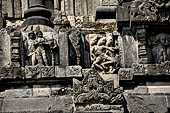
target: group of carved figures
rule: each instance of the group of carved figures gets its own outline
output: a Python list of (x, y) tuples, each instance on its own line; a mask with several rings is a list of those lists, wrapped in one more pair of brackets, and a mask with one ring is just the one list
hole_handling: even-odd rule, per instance
[(170, 1), (168, 0), (136, 0), (132, 1), (132, 2), (130, 6), (130, 13), (131, 19), (139, 19), (151, 21), (159, 19), (158, 18), (158, 9), (165, 8), (170, 8)]
[(95, 37), (91, 39), (91, 53), (92, 67), (98, 70), (99, 72), (104, 73), (113, 73), (118, 69), (119, 65), (119, 60), (118, 49), (119, 49), (117, 44), (117, 40), (115, 40), (111, 33), (107, 33), (109, 34), (99, 36), (95, 36)]
[(157, 63), (158, 64), (163, 63), (167, 61), (170, 61), (170, 35), (162, 33), (159, 34), (155, 36), (151, 36), (149, 39), (148, 44), (151, 52), (149, 53), (151, 53), (152, 61), (153, 63)]
[(32, 31), (28, 34), (28, 39), (26, 39), (24, 45), (25, 45), (26, 53), (26, 60), (28, 60), (28, 65), (39, 65), (48, 66), (50, 63), (50, 59), (51, 61), (50, 57), (51, 57), (50, 51), (55, 48), (57, 47), (57, 42), (54, 40), (50, 41), (48, 40), (44, 37), (43, 36), (43, 32), (39, 30), (39, 31), (36, 32)]

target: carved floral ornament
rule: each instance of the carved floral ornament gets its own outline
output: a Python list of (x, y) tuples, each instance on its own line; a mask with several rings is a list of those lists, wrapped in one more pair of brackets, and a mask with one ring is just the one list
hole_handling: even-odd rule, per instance
[[(98, 72), (94, 70), (90, 70), (86, 75), (82, 81), (81, 81), (74, 79), (74, 83), (73, 81), (74, 87), (74, 101), (75, 105), (79, 107), (82, 104), (88, 105), (89, 103), (94, 104), (111, 105), (118, 105), (122, 104), (123, 100), (123, 96), (122, 94), (123, 90), (120, 88), (114, 89), (114, 86), (113, 81), (104, 81), (102, 77), (100, 76)], [(83, 107), (88, 109), (89, 109), (89, 107), (85, 106)]]
[(162, 16), (159, 11), (161, 9), (167, 9), (167, 12), (170, 7), (170, 1), (160, 0), (135, 0), (131, 2), (130, 9), (130, 14), (131, 20), (135, 20), (148, 21), (156, 21), (160, 18), (161, 21), (163, 21), (162, 18), (166, 18), (163, 20), (166, 20), (170, 18), (168, 17), (169, 18), (162, 17)]

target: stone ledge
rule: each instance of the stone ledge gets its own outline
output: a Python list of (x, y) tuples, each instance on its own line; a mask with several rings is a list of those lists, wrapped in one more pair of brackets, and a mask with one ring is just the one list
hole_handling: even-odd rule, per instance
[[(60, 113), (62, 111), (64, 113), (72, 113), (73, 110), (72, 105), (72, 97), (70, 96), (59, 96), (57, 97), (52, 97), (48, 98), (48, 97), (26, 98), (11, 98), (3, 99), (2, 104), (2, 109), (0, 108), (1, 111), (0, 112), (3, 113), (35, 113), (54, 113)], [(0, 103), (1, 105), (1, 100)]]
[(7, 66), (9, 67), (0, 67), (0, 80), (10, 79), (14, 79), (19, 78), (22, 80), (32, 79), (37, 80), (42, 79), (46, 80), (44, 79), (57, 78), (78, 78), (82, 77), (82, 67), (80, 66), (70, 66), (64, 67), (56, 66), (52, 67), (54, 66), (42, 66), (44, 67), (33, 66), (19, 67), (13, 67)]
[(1, 99), (5, 98), (3, 99), (18, 98), (31, 98), (48, 97), (63, 96), (67, 95), (70, 96), (72, 95), (73, 91), (71, 88), (63, 88), (55, 87), (57, 88), (51, 87), (47, 88), (34, 88), (18, 89), (10, 89), (0, 92), (0, 99)]

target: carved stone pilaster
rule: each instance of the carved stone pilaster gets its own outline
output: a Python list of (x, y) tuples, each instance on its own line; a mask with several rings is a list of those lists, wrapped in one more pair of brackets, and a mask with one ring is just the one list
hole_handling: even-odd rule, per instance
[(147, 46), (146, 48), (146, 44), (147, 42), (146, 39), (146, 29), (137, 29), (136, 34), (136, 36), (139, 42), (138, 43), (138, 51), (139, 63), (144, 63), (144, 64), (148, 63)]
[(21, 47), (20, 49), (21, 45), (21, 42), (22, 44), (21, 39), (21, 32), (20, 31), (16, 31), (10, 34), (11, 38), (10, 42), (11, 40), (11, 46), (10, 44), (11, 48), (11, 64), (16, 66), (19, 67), (21, 66), (21, 53), (20, 55), (21, 51)]

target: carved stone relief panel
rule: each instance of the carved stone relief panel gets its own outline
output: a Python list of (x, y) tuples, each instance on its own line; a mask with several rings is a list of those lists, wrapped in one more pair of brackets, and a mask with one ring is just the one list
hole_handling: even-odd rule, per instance
[(72, 65), (79, 65), (83, 67), (84, 68), (89, 68), (90, 66), (90, 54), (89, 45), (86, 39), (84, 34), (79, 30), (75, 29), (70, 29), (68, 33), (69, 34), (68, 36), (69, 42), (68, 46), (69, 44), (69, 64)]
[(169, 15), (170, 1), (166, 0), (168, 1), (162, 0), (133, 0), (131, 3), (130, 8), (130, 12), (131, 20), (133, 21), (137, 20), (144, 21), (156, 21), (158, 20), (162, 22), (165, 21), (169, 20)]
[(56, 35), (54, 34), (56, 33), (48, 32), (36, 31), (32, 31), (28, 33), (23, 33), (24, 46), (25, 52), (25, 64), (28, 65), (45, 65), (43, 66), (56, 65), (58, 62), (58, 40)]
[(148, 51), (150, 58), (150, 62), (153, 63), (159, 64), (164, 63), (167, 61), (170, 61), (170, 36), (169, 34), (161, 33), (160, 34), (156, 34), (149, 37), (148, 40)]
[[(99, 111), (118, 110), (118, 111), (123, 109), (121, 106), (122, 102), (124, 101), (122, 93), (122, 88), (114, 88), (114, 84), (113, 81), (106, 81), (101, 77), (97, 71), (93, 70), (86, 70), (86, 73), (84, 73), (84, 79), (81, 81), (74, 79), (73, 83), (74, 97), (74, 102), (76, 109), (76, 111)], [(115, 105), (121, 105), (116, 107)]]
[(136, 20), (144, 20), (151, 21), (155, 21), (157, 20), (157, 16), (156, 14), (158, 11), (156, 4), (157, 3), (151, 0), (147, 1), (149, 0), (134, 0), (130, 6), (130, 13), (131, 19)]
[(120, 63), (119, 54), (119, 49), (117, 40), (111, 33), (107, 33), (105, 34), (98, 34), (89, 36), (90, 41), (90, 44), (91, 48), (90, 46), (91, 55), (92, 67), (99, 71), (101, 73), (115, 73), (119, 68), (119, 61)]
[(170, 62), (168, 61), (164, 63), (157, 65), (159, 64), (133, 64), (132, 69), (133, 75), (138, 76), (144, 75), (151, 76), (160, 76), (164, 75), (165, 76), (169, 76), (170, 74)]
[(24, 70), (25, 76), (27, 78), (37, 79), (40, 78), (45, 78), (54, 77), (55, 75), (55, 68), (52, 66), (45, 66), (41, 67), (33, 66), (26, 66)]

